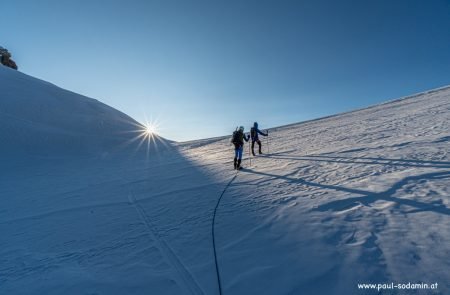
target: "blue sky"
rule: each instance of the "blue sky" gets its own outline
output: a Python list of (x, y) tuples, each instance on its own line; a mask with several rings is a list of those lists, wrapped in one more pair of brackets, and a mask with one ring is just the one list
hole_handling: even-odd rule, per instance
[(124, 112), (143, 123), (146, 117), (159, 120), (162, 136), (179, 141), (230, 134), (238, 124), (248, 127), (256, 120), (264, 128), (297, 122), (362, 107), (406, 95), (450, 84), (450, 1), (379, 0), (303, 1), (187, 1), (150, 1), (52, 0), (30, 1), (2, 1), (0, 45), (9, 49), (23, 72), (51, 82), (61, 87), (95, 98)]

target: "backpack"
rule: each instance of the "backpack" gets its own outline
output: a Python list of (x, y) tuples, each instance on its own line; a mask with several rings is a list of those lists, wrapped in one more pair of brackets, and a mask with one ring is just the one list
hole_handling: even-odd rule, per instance
[(237, 130), (233, 132), (232, 137), (232, 141), (230, 141), (234, 144), (240, 144), (240, 134), (238, 133), (241, 133)]
[(236, 147), (241, 146), (244, 144), (244, 139), (245, 135), (244, 135), (243, 131), (237, 129), (233, 132), (232, 141), (231, 141)]

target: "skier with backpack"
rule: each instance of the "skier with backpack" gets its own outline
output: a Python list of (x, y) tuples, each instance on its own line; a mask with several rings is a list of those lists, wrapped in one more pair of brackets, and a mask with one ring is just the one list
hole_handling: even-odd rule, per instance
[(262, 146), (261, 142), (259, 139), (259, 138), (258, 134), (264, 136), (268, 136), (268, 131), (265, 133), (264, 133), (258, 129), (258, 123), (256, 122), (254, 122), (254, 126), (251, 128), (250, 132), (251, 140), (252, 138), (251, 148), (253, 156), (255, 156), (254, 148), (255, 142), (259, 145), (259, 154), (262, 154), (262, 149), (261, 151)]
[(239, 129), (233, 132), (232, 143), (234, 144), (235, 150), (234, 165), (234, 169), (240, 170), (243, 167), (239, 166), (241, 165), (242, 157), (243, 152), (244, 140), (248, 143), (250, 136), (245, 136), (244, 131), (244, 127), (240, 125)]

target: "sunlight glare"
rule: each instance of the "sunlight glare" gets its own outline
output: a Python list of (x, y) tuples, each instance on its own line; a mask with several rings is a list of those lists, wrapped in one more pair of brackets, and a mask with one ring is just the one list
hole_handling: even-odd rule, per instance
[(157, 134), (157, 126), (154, 124), (149, 123), (151, 124), (146, 124), (145, 127), (145, 132), (149, 135)]

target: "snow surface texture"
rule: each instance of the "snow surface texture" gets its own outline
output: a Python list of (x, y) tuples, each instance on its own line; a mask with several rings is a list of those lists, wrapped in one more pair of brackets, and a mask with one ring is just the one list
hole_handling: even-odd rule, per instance
[[(66, 91), (18, 72), (0, 67), (0, 138), (2, 144), (0, 190), (0, 294), (218, 294), (211, 235), (212, 214), (218, 198), (235, 173), (232, 169), (233, 150), (228, 137), (174, 144), (161, 138), (146, 151), (148, 145), (132, 142), (130, 136), (137, 123), (125, 115), (96, 101)], [(263, 137), (263, 152), (271, 152), (243, 162), (245, 168), (228, 187), (217, 210), (215, 228), (217, 251), (223, 294), (377, 294), (376, 290), (358, 290), (357, 283), (439, 283), (437, 290), (382, 291), (381, 294), (450, 294), (450, 163), (449, 148), (450, 88), (443, 88), (358, 111), (270, 130), (269, 145)]]

